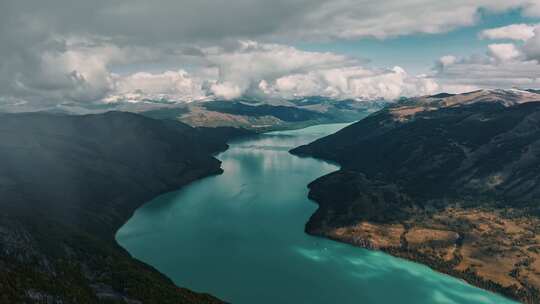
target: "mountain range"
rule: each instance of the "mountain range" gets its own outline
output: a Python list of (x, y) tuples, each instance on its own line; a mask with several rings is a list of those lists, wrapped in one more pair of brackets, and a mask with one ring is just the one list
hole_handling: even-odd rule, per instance
[(375, 111), (379, 110), (387, 104), (385, 100), (367, 101), (361, 101), (350, 99), (343, 100), (317, 96), (292, 99), (262, 100), (254, 98), (240, 98), (232, 100), (214, 100), (191, 102), (184, 102), (161, 100), (142, 100), (126, 102), (116, 102), (107, 104), (82, 106), (68, 105), (48, 111), (73, 114), (90, 113), (99, 113), (113, 110), (132, 112), (158, 119), (176, 120), (197, 127), (233, 127), (251, 130), (259, 133), (263, 132), (279, 130), (296, 129), (318, 124), (352, 122), (356, 121)]
[(350, 122), (356, 121), (364, 117), (368, 114), (381, 108), (385, 102), (360, 102), (353, 100), (337, 100), (321, 97), (310, 97), (301, 99), (270, 101), (261, 101), (249, 99), (243, 99), (228, 101), (213, 101), (189, 103), (180, 108), (176, 107), (174, 111), (165, 108), (141, 112), (141, 114), (156, 118), (163, 118), (176, 119), (193, 126), (208, 126), (212, 127), (225, 126), (243, 128), (258, 132), (303, 128), (316, 124)]
[(359, 246), (377, 249), (427, 264), (436, 269), (464, 279), (475, 285), (499, 292), (527, 303), (537, 303), (540, 299), (540, 239), (536, 237), (540, 228), (540, 206), (540, 95), (533, 91), (507, 90), (483, 90), (459, 95), (445, 94), (405, 99), (331, 135), (292, 150), (293, 154), (315, 157), (339, 163), (342, 169), (311, 182), (309, 196), (319, 204), (319, 208), (306, 225), (308, 233), (325, 236)]
[(248, 99), (185, 104), (138, 104), (134, 113), (116, 111), (85, 115), (45, 113), (0, 114), (0, 208), (0, 302), (13, 303), (25, 302), (222, 303), (219, 299), (180, 288), (151, 267), (133, 259), (115, 242), (114, 233), (141, 204), (162, 193), (173, 190), (202, 177), (221, 173), (220, 162), (212, 155), (227, 148), (228, 140), (265, 131), (295, 128), (322, 123), (352, 121), (369, 116), (331, 135), (292, 150), (293, 154), (324, 159), (341, 165), (341, 169), (311, 182), (309, 196), (320, 206), (306, 225), (306, 232), (420, 262), (480, 287), (498, 292), (526, 303), (537, 303), (540, 299), (540, 184), (540, 92), (533, 90), (481, 90), (463, 94), (442, 94), (402, 99), (394, 103), (379, 102), (361, 103), (351, 100), (337, 101), (320, 97), (266, 102)]

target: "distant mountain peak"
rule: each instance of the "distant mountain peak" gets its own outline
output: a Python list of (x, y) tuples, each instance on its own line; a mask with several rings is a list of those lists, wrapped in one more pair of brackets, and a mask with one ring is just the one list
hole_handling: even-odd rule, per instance
[(540, 94), (524, 90), (516, 89), (486, 89), (464, 94), (460, 94), (447, 98), (445, 105), (449, 106), (459, 104), (469, 104), (481, 102), (497, 102), (507, 107), (528, 102), (540, 101)]
[(389, 109), (390, 112), (400, 121), (406, 120), (421, 112), (436, 110), (442, 108), (454, 107), (479, 103), (497, 103), (503, 106), (508, 107), (530, 102), (540, 102), (540, 92), (532, 90), (508, 89), (483, 89), (481, 90), (458, 94), (441, 93), (436, 95), (416, 97), (402, 100)]

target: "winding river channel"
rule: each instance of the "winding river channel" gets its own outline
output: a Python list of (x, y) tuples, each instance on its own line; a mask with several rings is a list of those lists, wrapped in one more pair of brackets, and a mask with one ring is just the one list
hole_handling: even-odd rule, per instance
[(138, 209), (133, 216), (117, 233), (117, 241), (135, 257), (153, 266), (173, 280), (177, 285), (201, 292), (207, 292), (231, 303), (240, 304), (292, 303), (299, 304), (328, 304), (409, 303), (413, 304), (492, 303), (514, 303), (497, 295), (471, 286), (459, 280), (436, 272), (427, 267), (379, 252), (366, 250), (305, 234), (304, 225), (317, 206), (307, 198), (307, 184), (318, 177), (336, 170), (338, 166), (310, 158), (299, 158), (288, 153), (289, 149), (337, 131), (345, 124), (315, 126), (300, 130), (269, 133), (231, 143), (230, 149), (216, 156), (223, 162), (224, 174), (203, 179), (176, 191), (158, 197)]

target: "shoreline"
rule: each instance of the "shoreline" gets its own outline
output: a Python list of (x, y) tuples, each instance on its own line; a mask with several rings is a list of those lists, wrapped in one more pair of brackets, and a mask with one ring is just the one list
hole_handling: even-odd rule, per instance
[[(475, 261), (468, 256), (464, 259), (461, 252), (464, 240), (469, 231), (464, 232), (452, 230), (452, 220), (446, 224), (432, 225), (438, 228), (430, 228), (425, 223), (429, 222), (430, 216), (416, 218), (412, 217), (388, 222), (372, 222), (359, 220), (356, 224), (327, 224), (333, 220), (325, 209), (330, 204), (328, 194), (323, 199), (313, 193), (326, 186), (310, 182), (308, 196), (311, 201), (316, 204), (317, 208), (306, 223), (304, 229), (307, 234), (328, 239), (363, 249), (383, 252), (387, 254), (426, 266), (435, 271), (463, 281), (470, 285), (502, 296), (514, 301), (530, 304), (537, 303), (538, 294), (533, 287), (519, 288), (515, 285), (504, 286), (497, 282), (477, 274), (475, 268), (459, 267), (463, 264), (470, 265)], [(408, 243), (409, 231), (426, 230), (452, 232), (458, 235), (453, 239), (436, 238), (413, 244)], [(486, 276), (492, 275), (487, 271)], [(322, 180), (324, 176), (315, 180)], [(441, 242), (445, 245), (436, 245)], [(442, 257), (441, 252), (447, 255)], [(450, 252), (447, 248), (453, 248)]]
[[(332, 235), (319, 232), (306, 231), (305, 232), (309, 235), (321, 238), (328, 239), (333, 241), (350, 245), (354, 247), (372, 251), (378, 251), (390, 255), (394, 257), (403, 259), (409, 262), (416, 263), (429, 268), (439, 273), (461, 281), (466, 284), (470, 285), (501, 296), (505, 297), (510, 300), (515, 301), (522, 302), (521, 300), (515, 296), (513, 289), (500, 286), (496, 288), (489, 287), (494, 283), (486, 280), (478, 276), (474, 276), (476, 280), (471, 279), (467, 280), (467, 278), (463, 273), (455, 271), (447, 270), (447, 268), (440, 267), (436, 267), (433, 260), (418, 258), (414, 258), (414, 255), (409, 253), (405, 250), (395, 250), (380, 248), (373, 248), (369, 246), (361, 245), (353, 241), (349, 241), (331, 236)], [(508, 292), (501, 292), (501, 289), (507, 291)], [(528, 302), (523, 302), (524, 303), (530, 303)]]
[[(408, 261), (412, 261), (417, 263), (419, 265), (423, 265), (430, 269), (434, 269), (434, 267), (429, 267), (428, 263), (425, 261), (421, 262), (417, 262), (420, 260), (414, 260), (411, 258), (407, 258), (404, 256), (400, 256), (395, 253), (393, 254), (389, 251), (382, 250), (380, 251), (385, 253), (386, 257), (391, 259), (392, 256), (404, 259), (401, 261), (404, 263)], [(340, 241), (339, 239), (334, 239), (329, 236), (330, 235), (325, 235), (321, 233), (317, 234), (316, 231), (309, 232), (310, 231), (305, 231), (301, 228), (298, 230), (295, 228), (299, 234), (309, 235), (319, 237), (325, 237), (325, 239), (329, 239), (333, 241)], [(295, 221), (296, 222), (300, 221), (300, 227), (302, 227), (302, 224), (305, 222), (306, 218), (310, 216), (314, 210), (315, 208), (310, 207), (308, 212), (302, 218), (302, 219), (297, 218)], [(444, 280), (448, 280), (443, 277), (450, 277), (455, 279), (456, 278), (455, 274), (454, 276), (449, 275), (445, 275), (445, 276), (440, 278), (441, 282), (440, 284), (449, 284)], [(453, 280), (447, 281), (453, 284), (458, 284), (455, 286), (460, 286), (462, 282), (467, 281), (463, 280), (459, 280), (457, 278), (455, 283), (451, 281)], [(303, 181), (301, 185), (305, 185), (310, 179), (321, 174), (322, 173), (318, 173)], [(467, 282), (466, 287), (467, 288), (473, 289), (473, 284), (471, 284)], [(356, 249), (351, 247), (349, 250), (352, 252), (356, 252), (357, 248)], [(437, 270), (436, 272), (439, 273), (443, 274), (445, 272)], [(491, 291), (490, 293), (484, 296), (491, 297)], [(307, 202), (301, 204), (306, 204), (310, 205), (309, 201), (305, 201)], [(482, 291), (478, 290), (475, 292), (482, 293)], [(169, 268), (163, 268), (166, 272)], [(369, 286), (369, 282), (364, 283), (368, 286)], [(214, 292), (215, 294), (219, 294), (219, 292), (215, 291)], [(148, 227), (149, 229), (153, 226), (149, 225)], [(348, 242), (343, 242), (343, 240), (341, 240), (341, 243), (346, 243)], [(203, 188), (210, 189), (212, 188), (205, 187)], [(197, 271), (197, 269), (193, 269), (192, 271)], [(198, 289), (198, 288), (194, 290), (204, 290), (202, 289)], [(432, 288), (432, 290), (437, 290), (436, 288)], [(167, 238), (163, 238), (163, 240), (167, 240)], [(349, 244), (354, 245), (350, 241)], [(353, 284), (356, 284), (352, 279)], [(437, 275), (435, 272), (433, 275)], [(178, 281), (179, 283), (184, 281)], [(362, 247), (360, 246), (355, 246), (358, 247)], [(129, 248), (128, 246), (125, 248)], [(464, 300), (465, 302), (465, 298), (463, 298)], [(305, 194), (301, 195), (304, 196)], [(166, 210), (165, 213), (163, 214), (166, 214)], [(306, 234), (303, 233), (307, 232)], [(174, 275), (171, 276), (174, 277)], [(486, 290), (485, 287), (484, 290)], [(227, 168), (229, 167), (224, 167)], [(296, 188), (298, 187), (297, 185)], [(428, 270), (427, 268), (426, 271)], [(494, 296), (495, 298), (495, 293)], [(502, 297), (501, 300), (502, 302)]]

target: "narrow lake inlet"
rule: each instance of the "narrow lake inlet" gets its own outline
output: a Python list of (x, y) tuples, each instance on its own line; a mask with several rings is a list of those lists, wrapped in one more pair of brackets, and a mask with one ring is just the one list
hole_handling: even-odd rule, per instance
[(264, 303), (338, 303), (343, 304), (364, 303), (442, 303), (514, 303), (509, 300), (434, 271), (425, 266), (399, 259), (380, 252), (366, 250), (304, 234), (304, 225), (317, 206), (307, 198), (307, 183), (338, 168), (334, 165), (310, 158), (300, 158), (289, 154), (287, 150), (334, 132), (346, 125), (340, 124), (316, 126), (300, 130), (268, 133), (252, 138), (231, 143), (230, 148), (217, 156), (223, 163), (224, 174), (203, 179), (180, 190), (157, 197), (136, 211), (134, 215), (117, 233), (117, 241), (136, 258), (153, 266), (172, 279), (177, 285), (201, 292), (207, 292), (229, 302), (239, 304)]

